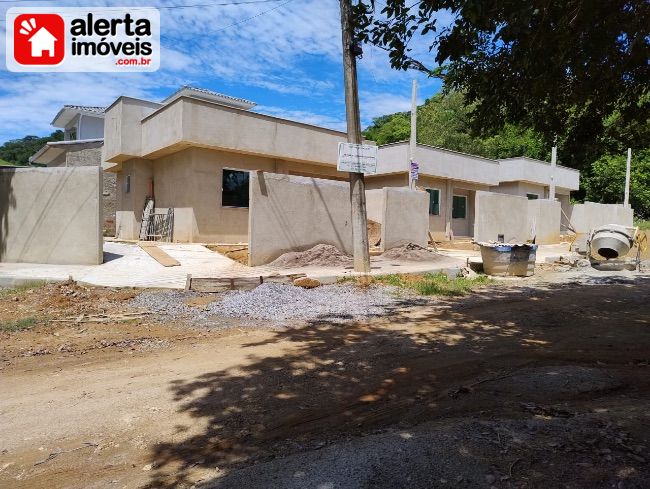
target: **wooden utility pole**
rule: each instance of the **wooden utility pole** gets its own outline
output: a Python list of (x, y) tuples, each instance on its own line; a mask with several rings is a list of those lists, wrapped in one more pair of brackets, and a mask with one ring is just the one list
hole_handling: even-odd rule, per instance
[(409, 189), (415, 189), (415, 182), (412, 177), (412, 165), (415, 160), (415, 155), (417, 140), (417, 81), (414, 79), (412, 83), (411, 117), (410, 137), (408, 170), (409, 180)]
[(631, 164), (632, 152), (631, 148), (628, 148), (626, 168), (626, 172), (624, 200), (624, 206), (629, 208), (630, 181), (631, 171)]
[[(356, 65), (356, 55), (352, 52), (354, 41), (351, 17), (351, 0), (340, 0), (345, 94), (348, 143), (362, 144)], [(370, 267), (365, 190), (364, 174), (349, 172), (352, 231), (354, 263), (355, 272), (369, 273)]]

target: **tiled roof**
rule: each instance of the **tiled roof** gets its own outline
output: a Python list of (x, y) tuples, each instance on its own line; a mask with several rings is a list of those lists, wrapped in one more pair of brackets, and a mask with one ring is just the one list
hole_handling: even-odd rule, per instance
[(196, 92), (210, 96), (215, 97), (226, 99), (234, 102), (253, 106), (257, 104), (254, 102), (242, 98), (234, 97), (217, 92), (207, 89), (185, 85), (179, 89), (175, 92), (162, 101), (164, 103), (172, 99), (180, 92), (184, 90)]
[(64, 108), (72, 109), (74, 110), (78, 110), (100, 114), (103, 114), (105, 111), (105, 107), (89, 106), (68, 105), (64, 105)]

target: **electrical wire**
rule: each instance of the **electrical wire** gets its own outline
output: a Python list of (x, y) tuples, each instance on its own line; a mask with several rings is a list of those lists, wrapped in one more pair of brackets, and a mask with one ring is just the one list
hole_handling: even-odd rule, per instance
[[(230, 2), (211, 2), (199, 4), (159, 6), (141, 7), (143, 6), (128, 6), (117, 8), (98, 6), (93, 6), (87, 7), (89, 10), (95, 8), (103, 10), (101, 11), (112, 10), (122, 10), (126, 9), (133, 10), (140, 10), (144, 8), (156, 8), (159, 10), (166, 10), (192, 8), (196, 8), (216, 6), (231, 6), (255, 4), (271, 3), (280, 1), (282, 0), (243, 0), (239, 1), (235, 0)], [(0, 0), (0, 3), (20, 3), (25, 0)], [(29, 0), (29, 3), (40, 2), (51, 2), (55, 0)], [(70, 7), (75, 8), (75, 6), (61, 6), (61, 8), (65, 8)], [(86, 8), (82, 6), (78, 8)]]

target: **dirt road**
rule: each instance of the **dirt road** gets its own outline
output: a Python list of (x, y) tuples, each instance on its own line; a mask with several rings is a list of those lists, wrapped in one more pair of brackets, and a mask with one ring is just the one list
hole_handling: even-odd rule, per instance
[[(544, 288), (500, 287), (464, 299), (440, 300), (431, 305), (413, 307), (364, 323), (335, 324), (321, 323), (272, 331), (237, 328), (217, 331), (147, 318), (119, 323), (53, 322), (22, 332), (0, 333), (0, 486), (21, 488), (166, 487), (210, 486), (215, 487), (648, 487), (650, 422), (650, 280), (638, 279), (630, 283), (556, 285)], [(126, 302), (136, 292), (50, 287), (0, 296), (0, 320), (43, 313), (52, 318), (128, 309)]]

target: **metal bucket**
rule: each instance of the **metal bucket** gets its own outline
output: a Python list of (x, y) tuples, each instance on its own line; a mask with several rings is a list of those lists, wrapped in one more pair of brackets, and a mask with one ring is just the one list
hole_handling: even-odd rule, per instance
[(590, 248), (592, 253), (596, 253), (606, 259), (613, 259), (627, 255), (633, 244), (633, 239), (627, 227), (613, 224), (609, 224), (597, 228), (592, 231), (590, 241)]
[(484, 272), (489, 275), (500, 276), (532, 276), (534, 273), (537, 245), (535, 244), (506, 244), (478, 243), (480, 247)]

